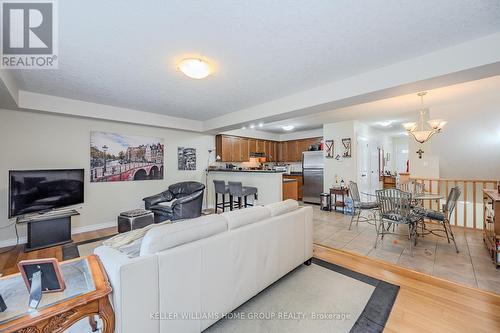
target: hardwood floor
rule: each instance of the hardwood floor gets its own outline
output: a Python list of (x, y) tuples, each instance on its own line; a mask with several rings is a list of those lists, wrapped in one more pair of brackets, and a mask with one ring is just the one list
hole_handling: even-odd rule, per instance
[(394, 306), (384, 332), (500, 332), (500, 296), (493, 293), (473, 288), (394, 265), (386, 262), (350, 252), (319, 245), (314, 245), (314, 252), (315, 257), (347, 268), (400, 286), (400, 290)]
[[(62, 251), (62, 246), (57, 246), (30, 252), (24, 252), (24, 245), (18, 245), (10, 250), (10, 248), (4, 248), (0, 249), (0, 252), (8, 251), (0, 254), (0, 273), (3, 276), (16, 273), (18, 272), (17, 263), (22, 260), (48, 258), (55, 258), (59, 261), (63, 260)], [(112, 227), (103, 229), (72, 235), (73, 242), (78, 242), (113, 235), (117, 233), (117, 227)]]

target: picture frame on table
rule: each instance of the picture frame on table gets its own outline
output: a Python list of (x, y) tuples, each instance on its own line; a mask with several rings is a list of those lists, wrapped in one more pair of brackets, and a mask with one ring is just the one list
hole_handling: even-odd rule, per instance
[(41, 271), (41, 292), (44, 293), (59, 292), (65, 290), (66, 286), (64, 280), (58, 261), (54, 258), (49, 258), (45, 259), (25, 260), (18, 262), (18, 267), (29, 292), (31, 289), (31, 284), (34, 274)]

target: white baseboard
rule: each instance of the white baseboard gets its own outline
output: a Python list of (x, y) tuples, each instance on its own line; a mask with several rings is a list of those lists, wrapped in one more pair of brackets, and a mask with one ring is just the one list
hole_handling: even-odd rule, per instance
[[(78, 227), (72, 228), (71, 233), (75, 234), (97, 230), (117, 226), (116, 221), (112, 221), (114, 222), (109, 222)], [(0, 242), (0, 248), (12, 246), (16, 245), (16, 240), (14, 237), (13, 239), (9, 239), (1, 241)], [(19, 239), (19, 244), (23, 244), (27, 242), (27, 237), (25, 236), (20, 236)]]

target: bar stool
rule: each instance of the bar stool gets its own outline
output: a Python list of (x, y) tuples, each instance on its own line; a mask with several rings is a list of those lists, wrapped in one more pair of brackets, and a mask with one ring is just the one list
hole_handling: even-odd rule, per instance
[[(257, 187), (242, 186), (242, 182), (233, 182), (229, 181), (229, 191), (231, 203), (231, 210), (234, 202), (238, 204), (238, 208), (241, 208), (242, 204), (242, 197), (244, 200), (244, 207), (253, 206), (253, 204), (249, 204), (247, 199), (249, 195), (253, 195), (255, 200), (257, 197)], [(237, 201), (234, 201), (234, 197), (238, 199)]]
[[(225, 183), (225, 181), (221, 180), (213, 180), (214, 184), (215, 192), (215, 213), (217, 213), (218, 209), (222, 209), (223, 213), (224, 212), (226, 207), (230, 207), (231, 211), (232, 209), (232, 203), (233, 199), (230, 195), (230, 200), (226, 204), (226, 194), (229, 194), (229, 188)], [(222, 203), (218, 203), (218, 194), (222, 195)]]

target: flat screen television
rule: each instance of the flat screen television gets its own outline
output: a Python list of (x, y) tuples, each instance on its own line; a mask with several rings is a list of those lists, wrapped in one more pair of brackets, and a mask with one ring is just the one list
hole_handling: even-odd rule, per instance
[(84, 169), (55, 169), (53, 170), (9, 170), (9, 218), (30, 213), (43, 212), (58, 208), (84, 203)]

